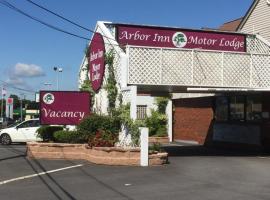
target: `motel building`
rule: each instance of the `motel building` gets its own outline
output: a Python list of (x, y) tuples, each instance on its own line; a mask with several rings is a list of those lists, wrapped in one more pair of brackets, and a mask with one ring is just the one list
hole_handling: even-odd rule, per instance
[[(258, 146), (270, 146), (270, 21), (270, 2), (263, 0), (255, 0), (244, 17), (234, 21), (226, 23), (221, 27), (222, 31), (210, 29), (204, 30), (198, 30), (178, 28), (128, 24), (97, 21), (95, 33), (90, 43), (90, 59), (84, 58), (80, 67), (79, 76), (79, 86), (89, 77), (96, 92), (93, 110), (97, 113), (107, 114), (108, 102), (107, 94), (104, 88), (108, 74), (107, 65), (103, 66), (104, 62), (102, 58), (106, 52), (114, 51), (113, 67), (118, 89), (122, 96), (123, 104), (130, 104), (130, 114), (133, 119), (140, 118), (150, 114), (151, 109), (156, 109), (155, 97), (161, 96), (170, 97), (166, 111), (168, 119), (168, 136), (170, 141), (186, 141), (202, 144), (213, 143)], [(127, 140), (128, 136), (124, 131), (120, 136), (120, 140)], [(262, 29), (267, 26), (264, 22), (268, 23), (268, 30)]]

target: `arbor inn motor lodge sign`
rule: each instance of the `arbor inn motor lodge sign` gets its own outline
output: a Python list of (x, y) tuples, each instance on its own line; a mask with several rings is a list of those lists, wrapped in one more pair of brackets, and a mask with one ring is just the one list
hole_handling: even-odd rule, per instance
[(105, 47), (103, 38), (101, 34), (96, 32), (93, 37), (91, 41), (91, 43), (89, 47), (89, 61), (88, 59), (89, 67), (90, 79), (91, 81), (93, 90), (96, 92), (99, 90), (102, 84), (105, 68)]
[(165, 28), (149, 27), (130, 25), (117, 25), (117, 40), (120, 45), (126, 45), (149, 46), (156, 47), (179, 48), (195, 49), (218, 50), (222, 51), (245, 52), (246, 50), (246, 35), (242, 34), (208, 31), (193, 30), (179, 29)]
[(40, 124), (57, 125), (76, 125), (85, 117), (90, 114), (90, 96), (89, 92), (62, 91), (40, 91)]

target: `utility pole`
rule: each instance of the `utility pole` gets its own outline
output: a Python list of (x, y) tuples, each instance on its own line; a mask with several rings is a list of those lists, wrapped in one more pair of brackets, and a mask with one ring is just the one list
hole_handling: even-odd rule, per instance
[(23, 108), (22, 101), (23, 96), (25, 99), (24, 93), (21, 93), (20, 104), (20, 120), (23, 121), (23, 118), (22, 109), (23, 111), (22, 106)]
[(4, 119), (3, 114), (3, 109), (4, 105), (3, 107), (4, 101), (4, 96), (6, 95), (6, 91), (5, 90), (4, 85), (2, 85), (1, 90), (1, 119), (3, 120)]
[(2, 84), (1, 93), (1, 118), (3, 121), (3, 90), (4, 88)]

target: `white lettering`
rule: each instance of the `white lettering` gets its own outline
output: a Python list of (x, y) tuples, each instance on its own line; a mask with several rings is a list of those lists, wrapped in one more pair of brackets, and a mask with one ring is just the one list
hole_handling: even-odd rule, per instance
[(223, 47), (223, 46), (228, 47), (233, 47), (234, 50), (238, 50), (239, 48), (243, 48), (244, 46), (244, 42), (237, 41), (237, 38), (235, 38), (232, 40), (225, 40), (225, 38), (222, 38), (219, 45)]
[(154, 37), (153, 41), (156, 42), (156, 41), (159, 42), (170, 42), (170, 37), (168, 36), (163, 36), (156, 33), (154, 36)]
[(121, 36), (119, 36), (119, 39), (128, 39), (128, 35), (127, 31), (123, 31), (121, 34)]
[(194, 37), (195, 36), (190, 36), (188, 39), (188, 44), (204, 45), (211, 46), (216, 45), (214, 44), (218, 41), (216, 39), (198, 38), (198, 36)]
[(139, 31), (137, 31), (134, 33), (128, 33), (127, 31), (123, 31), (123, 33), (122, 31), (119, 37), (119, 39), (132, 40), (136, 40), (147, 41), (151, 35), (147, 34), (143, 34)]
[(77, 118), (81, 119), (85, 116), (85, 112), (81, 112), (77, 111), (73, 112), (74, 111), (57, 111), (49, 109), (47, 110), (46, 108), (42, 108), (42, 112), (44, 113), (45, 117), (56, 118)]
[(46, 118), (48, 115), (48, 113), (46, 109), (44, 108), (42, 108), (42, 112), (43, 110)]
[(90, 57), (90, 61), (93, 61), (99, 58), (103, 57), (104, 52), (99, 49), (98, 50), (97, 52), (91, 52)]

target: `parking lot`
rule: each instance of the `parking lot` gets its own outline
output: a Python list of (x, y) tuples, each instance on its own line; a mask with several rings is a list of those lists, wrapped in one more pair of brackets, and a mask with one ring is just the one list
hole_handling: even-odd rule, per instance
[(108, 166), (96, 165), (83, 161), (51, 160), (28, 160), (25, 156), (26, 149), (25, 145), (0, 146), (0, 194), (1, 200), (26, 199), (24, 200), (39, 199), (123, 199), (193, 199), (191, 200), (201, 199), (218, 200), (241, 199), (247, 200), (270, 199), (270, 158), (266, 155), (256, 152), (236, 152), (213, 149), (197, 146), (172, 146), (167, 148), (170, 154), (169, 163), (164, 166), (144, 167)]

